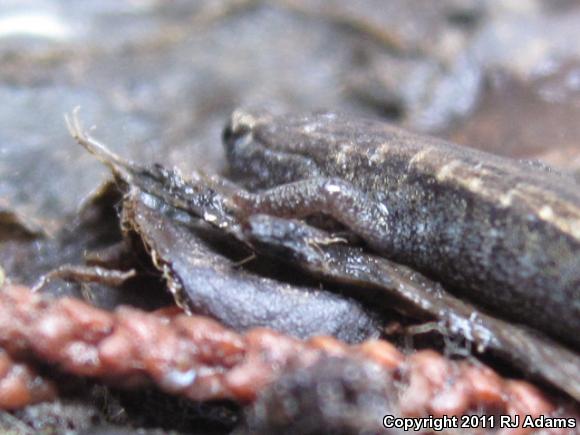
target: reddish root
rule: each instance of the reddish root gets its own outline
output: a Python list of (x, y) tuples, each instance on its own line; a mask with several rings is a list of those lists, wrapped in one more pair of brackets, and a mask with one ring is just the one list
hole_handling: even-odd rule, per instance
[[(270, 384), (288, 370), (312, 365), (322, 357), (333, 356), (373, 362), (382, 368), (384, 376), (394, 379), (400, 387), (396, 393), (401, 414), (411, 416), (463, 415), (478, 410), (538, 416), (556, 413), (558, 406), (529, 383), (504, 379), (488, 367), (465, 361), (452, 361), (433, 351), (425, 350), (406, 356), (385, 340), (373, 340), (351, 346), (330, 337), (318, 337), (303, 341), (263, 328), (256, 328), (241, 334), (226, 328), (217, 322), (202, 316), (188, 316), (168, 311), (149, 313), (124, 306), (111, 313), (93, 307), (79, 300), (69, 298), (47, 299), (21, 286), (6, 286), (0, 292), (0, 343), (9, 355), (33, 357), (76, 375), (96, 378), (116, 386), (133, 387), (152, 382), (167, 393), (181, 395), (196, 401), (227, 399), (249, 404)], [(18, 374), (7, 354), (0, 353), (0, 407), (10, 409), (55, 396), (50, 384), (43, 380), (41, 393), (30, 388), (33, 374)], [(7, 395), (1, 393), (8, 390), (15, 375), (20, 383)]]
[(45, 379), (37, 374), (32, 368), (25, 364), (15, 362), (7, 353), (0, 349), (0, 409), (11, 410), (20, 408), (26, 405), (51, 400), (56, 398), (57, 393), (55, 385), (50, 381)]

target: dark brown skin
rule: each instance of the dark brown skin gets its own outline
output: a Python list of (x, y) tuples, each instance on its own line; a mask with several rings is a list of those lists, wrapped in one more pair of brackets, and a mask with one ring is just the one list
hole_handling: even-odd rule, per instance
[(580, 243), (580, 187), (570, 178), (541, 167), (502, 158), (432, 138), (416, 135), (380, 122), (332, 114), (287, 115), (275, 117), (268, 114), (236, 111), (223, 136), (232, 172), (253, 189), (271, 189), (255, 194), (238, 193), (236, 201), (243, 214), (261, 213), (294, 218), (323, 213), (332, 217), (363, 238), (371, 248), (388, 258), (410, 266), (433, 277), (466, 296), (517, 322), (533, 326), (576, 347), (580, 346)]

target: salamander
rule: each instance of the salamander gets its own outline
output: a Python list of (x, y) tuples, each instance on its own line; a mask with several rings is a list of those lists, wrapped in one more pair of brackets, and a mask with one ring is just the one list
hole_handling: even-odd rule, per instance
[(273, 115), (265, 111), (238, 110), (233, 113), (223, 135), (231, 175), (244, 184), (250, 191), (240, 191), (233, 197), (238, 212), (245, 215), (260, 213), (291, 218), (319, 215), (331, 217), (360, 237), (370, 249), (389, 259), (407, 265), (436, 279), (453, 291), (512, 321), (536, 328), (578, 349), (580, 345), (580, 188), (573, 178), (541, 166), (497, 156), (437, 139), (412, 133), (380, 121), (332, 113), (321, 113)]

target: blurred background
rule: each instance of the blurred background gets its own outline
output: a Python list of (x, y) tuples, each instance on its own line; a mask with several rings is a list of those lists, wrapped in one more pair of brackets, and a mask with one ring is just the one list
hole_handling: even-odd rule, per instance
[(414, 130), (452, 139), (460, 143), (519, 158), (539, 159), (568, 171), (580, 168), (580, 2), (572, 0), (289, 0), (269, 1), (247, 0), (170, 1), (152, 0), (0, 0), (0, 213), (34, 230), (53, 233), (105, 179), (107, 171), (69, 138), (62, 115), (81, 105), (81, 120), (97, 127), (95, 135), (120, 154), (136, 160), (179, 166), (184, 173), (195, 167), (211, 172), (223, 169), (220, 133), (228, 114), (239, 105), (264, 105), (290, 111), (327, 109), (382, 118)]
[[(239, 106), (263, 106), (280, 111), (331, 110), (378, 118), (417, 131), (506, 156), (541, 161), (563, 171), (580, 171), (580, 0), (81, 0), (0, 0), (0, 284), (5, 277), (31, 286), (43, 274), (63, 264), (83, 264), (85, 252), (111, 246), (121, 239), (117, 212), (118, 194), (95, 194), (111, 174), (105, 167), (74, 142), (65, 127), (64, 115), (80, 105), (83, 124), (96, 127), (93, 135), (119, 154), (139, 162), (178, 166), (184, 174), (197, 168), (211, 174), (225, 169), (220, 133), (230, 113)], [(27, 423), (22, 433), (38, 433), (27, 428), (60, 422), (60, 427), (89, 426), (106, 407), (108, 422), (155, 420), (151, 425), (192, 428), (191, 420), (199, 416), (220, 434), (234, 427), (239, 410), (196, 403), (182, 410), (172, 402), (160, 409), (166, 398), (150, 391), (122, 400), (122, 409), (99, 384), (86, 395), (95, 403), (83, 408), (83, 401), (30, 406), (15, 421), (11, 413), (0, 412), (0, 431)], [(157, 275), (143, 275), (121, 291), (101, 285), (91, 293), (96, 306), (111, 307), (123, 303), (143, 304), (166, 292), (143, 292), (143, 284), (159, 286)], [(87, 297), (81, 285), (57, 282), (47, 292)], [(205, 426), (198, 433), (211, 433)]]

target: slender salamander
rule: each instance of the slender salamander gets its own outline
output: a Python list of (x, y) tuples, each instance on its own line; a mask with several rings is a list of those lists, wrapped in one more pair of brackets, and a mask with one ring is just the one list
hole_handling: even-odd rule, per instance
[(388, 258), (410, 266), (435, 278), (455, 291), (516, 322), (530, 325), (578, 348), (580, 343), (580, 187), (572, 178), (538, 166), (489, 154), (440, 140), (411, 133), (381, 122), (328, 113), (275, 116), (265, 113), (237, 110), (224, 131), (224, 142), (232, 173), (254, 193), (238, 193), (234, 199), (241, 214), (261, 213), (294, 218), (323, 213), (341, 223), (358, 235), (375, 251)]

